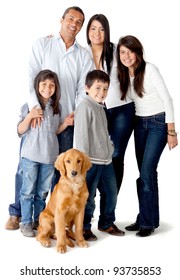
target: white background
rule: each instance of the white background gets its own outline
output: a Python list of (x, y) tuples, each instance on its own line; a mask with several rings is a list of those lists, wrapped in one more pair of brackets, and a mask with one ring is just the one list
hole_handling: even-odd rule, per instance
[[(79, 5), (83, 10), (86, 17), (85, 23), (77, 39), (84, 47), (86, 43), (86, 26), (90, 17), (96, 13), (104, 13), (109, 20), (111, 31), (111, 41), (116, 43), (121, 35), (134, 35), (139, 38), (144, 47), (146, 60), (156, 64), (164, 78), (174, 102), (176, 122), (176, 130), (180, 132), (179, 85), (179, 69), (180, 61), (179, 57), (180, 43), (179, 30), (180, 22), (178, 0), (153, 0), (149, 1), (139, 0), (118, 1), (100, 0), (83, 1), (59, 0), (33, 0), (29, 1), (19, 0), (7, 0), (1, 5), (0, 16), (0, 65), (1, 103), (0, 107), (1, 133), (0, 155), (1, 159), (0, 202), (0, 250), (1, 262), (0, 275), (2, 279), (40, 279), (72, 279), (124, 279), (148, 279), (177, 280), (179, 276), (180, 224), (179, 226), (180, 206), (179, 199), (180, 195), (179, 164), (180, 156), (179, 147), (171, 151), (166, 146), (159, 165), (159, 183), (161, 226), (148, 238), (137, 238), (134, 233), (126, 232), (125, 237), (114, 237), (98, 232), (97, 228), (98, 208), (98, 195), (97, 199), (97, 207), (93, 222), (93, 231), (98, 237), (98, 241), (89, 243), (89, 248), (83, 249), (76, 247), (72, 249), (68, 247), (68, 252), (62, 256), (55, 251), (55, 242), (50, 249), (43, 248), (34, 238), (26, 238), (18, 231), (9, 232), (4, 229), (4, 225), (8, 217), (8, 205), (14, 201), (14, 178), (18, 162), (19, 142), (16, 129), (20, 106), (27, 100), (28, 90), (28, 62), (32, 44), (39, 37), (59, 32), (61, 16), (66, 8), (73, 5)], [(133, 137), (131, 139), (127, 151), (125, 161), (125, 174), (122, 187), (119, 195), (116, 213), (116, 224), (123, 229), (127, 224), (134, 222), (138, 209), (135, 182), (138, 175), (134, 153)], [(86, 268), (102, 268), (106, 271), (104, 276), (58, 276), (20, 276), (20, 270), (26, 266), (34, 269), (39, 267), (50, 268), (73, 268), (77, 266), (82, 270)], [(163, 273), (159, 276), (152, 276), (114, 275), (113, 266), (153, 266), (160, 266)]]

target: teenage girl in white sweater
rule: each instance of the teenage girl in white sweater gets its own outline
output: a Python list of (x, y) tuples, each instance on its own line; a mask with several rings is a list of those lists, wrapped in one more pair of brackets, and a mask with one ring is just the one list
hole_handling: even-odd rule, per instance
[(177, 134), (175, 130), (174, 116), (174, 112), (172, 99), (167, 89), (163, 79), (157, 67), (150, 63), (145, 62), (143, 55), (143, 47), (140, 41), (135, 36), (126, 36), (119, 39), (117, 50), (118, 75), (120, 83), (120, 87), (123, 94), (121, 99), (126, 99), (127, 96), (133, 100), (135, 104), (136, 117), (134, 133), (136, 157), (139, 171), (139, 177), (137, 180), (137, 191), (139, 203), (139, 213), (137, 216), (136, 222), (126, 227), (126, 230), (133, 231), (138, 231), (135, 235), (142, 237), (150, 235), (159, 225), (159, 212), (158, 189), (158, 182), (157, 169), (160, 158), (167, 142), (170, 150), (178, 145)]

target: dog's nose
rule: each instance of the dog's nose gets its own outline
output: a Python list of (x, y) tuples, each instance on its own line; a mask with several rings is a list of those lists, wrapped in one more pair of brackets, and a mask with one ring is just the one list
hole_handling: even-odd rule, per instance
[(71, 172), (72, 176), (76, 176), (77, 175), (77, 171), (73, 171)]

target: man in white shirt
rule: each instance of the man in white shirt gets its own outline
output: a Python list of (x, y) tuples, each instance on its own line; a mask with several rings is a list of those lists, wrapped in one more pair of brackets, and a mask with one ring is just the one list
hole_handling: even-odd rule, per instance
[[(80, 102), (85, 95), (85, 81), (86, 75), (93, 67), (91, 58), (87, 50), (86, 50), (76, 42), (76, 36), (81, 29), (83, 25), (85, 18), (83, 11), (78, 7), (74, 6), (66, 9), (60, 21), (61, 23), (61, 29), (58, 35), (50, 38), (48, 37), (39, 38), (33, 45), (29, 63), (29, 76), (30, 90), (29, 107), (31, 108), (36, 105), (39, 106), (34, 89), (34, 79), (38, 72), (44, 69), (49, 69), (57, 73), (59, 79), (61, 90), (61, 96), (60, 100), (61, 110), (61, 120), (63, 121), (69, 115), (69, 126), (65, 131), (58, 135), (60, 153), (65, 151), (73, 146), (73, 132), (74, 116), (73, 112), (75, 109), (77, 103)], [(22, 174), (21, 163), (19, 163), (15, 179), (15, 203), (9, 205), (9, 214), (10, 216), (5, 226), (6, 229), (11, 230), (18, 229), (21, 215), (20, 202), (19, 200), (20, 196), (20, 191), (22, 183)], [(53, 185), (58, 181), (59, 178), (58, 173)], [(41, 125), (41, 120), (38, 118), (38, 125)]]

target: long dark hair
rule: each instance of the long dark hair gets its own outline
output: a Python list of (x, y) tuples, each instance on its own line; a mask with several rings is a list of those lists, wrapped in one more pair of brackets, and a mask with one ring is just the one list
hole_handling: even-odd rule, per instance
[(110, 74), (112, 65), (113, 57), (113, 48), (114, 44), (111, 42), (110, 41), (110, 28), (108, 20), (105, 15), (101, 14), (94, 14), (89, 20), (88, 24), (87, 25), (86, 32), (87, 42), (89, 46), (91, 43), (90, 39), (89, 38), (89, 30), (92, 23), (95, 20), (101, 23), (102, 26), (104, 30), (104, 35), (103, 51), (101, 57), (102, 64), (103, 70), (104, 68), (104, 60), (106, 60), (107, 70), (108, 74)]
[(129, 35), (128, 36), (122, 37), (119, 40), (117, 47), (117, 58), (118, 74), (118, 78), (120, 82), (120, 89), (122, 93), (122, 95), (121, 100), (125, 99), (130, 83), (129, 73), (128, 68), (121, 63), (120, 58), (120, 47), (123, 46), (127, 48), (136, 54), (136, 66), (134, 80), (133, 84), (135, 91), (139, 97), (143, 97), (144, 88), (143, 86), (145, 69), (146, 63), (143, 57), (143, 47), (141, 43), (136, 37)]
[(45, 108), (45, 106), (42, 97), (39, 92), (39, 83), (44, 81), (47, 79), (53, 80), (53, 81), (55, 84), (55, 92), (51, 97), (51, 105), (53, 109), (53, 114), (60, 114), (59, 102), (60, 98), (60, 86), (57, 74), (54, 72), (48, 69), (47, 69), (40, 71), (35, 78), (34, 83), (34, 88), (37, 95), (37, 97), (43, 111)]

